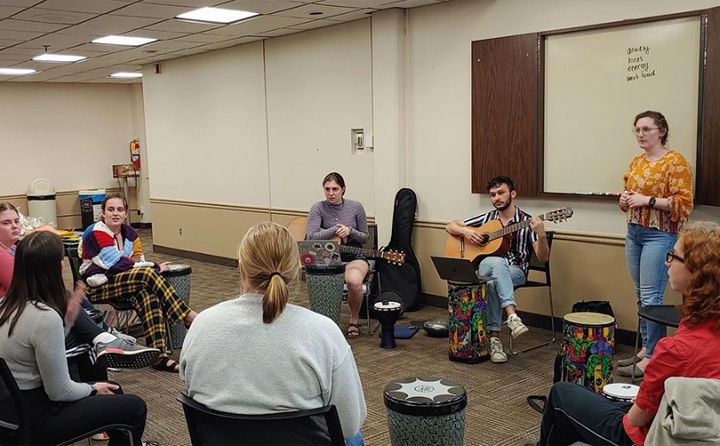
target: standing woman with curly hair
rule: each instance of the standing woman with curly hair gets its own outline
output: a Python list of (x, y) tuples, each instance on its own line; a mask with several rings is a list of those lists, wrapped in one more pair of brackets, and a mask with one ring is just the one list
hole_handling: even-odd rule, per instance
[[(671, 288), (683, 294), (683, 318), (674, 336), (659, 340), (652, 358), (649, 362), (637, 395), (632, 403), (612, 401), (574, 383), (560, 382), (553, 385), (544, 410), (539, 445), (567, 445), (577, 441), (593, 444), (635, 445), (643, 446), (651, 424), (660, 407), (667, 379), (674, 377), (720, 379), (720, 355), (716, 354), (720, 342), (720, 226), (715, 223), (701, 222), (689, 225), (682, 229), (673, 249), (665, 253), (665, 264)], [(692, 426), (684, 426), (687, 430), (698, 429), (699, 422)], [(701, 444), (717, 444), (707, 441)]]
[[(628, 268), (635, 285), (636, 297), (640, 307), (662, 304), (667, 281), (667, 275), (663, 264), (665, 253), (671, 249), (677, 238), (677, 233), (688, 219), (693, 207), (692, 176), (690, 165), (681, 154), (667, 147), (669, 126), (665, 116), (655, 111), (646, 111), (635, 116), (633, 131), (642, 153), (634, 158), (624, 176), (624, 192), (619, 201), (620, 209), (626, 213), (627, 231), (625, 246)], [(643, 348), (639, 353), (633, 374), (634, 357), (618, 360), (618, 373), (623, 376), (641, 376), (653, 353), (656, 342), (667, 334), (664, 325), (641, 319), (641, 335)]]

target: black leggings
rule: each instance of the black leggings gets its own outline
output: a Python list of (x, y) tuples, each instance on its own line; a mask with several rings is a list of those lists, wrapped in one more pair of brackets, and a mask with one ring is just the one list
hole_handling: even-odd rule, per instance
[[(50, 400), (45, 392), (43, 386), (35, 389), (22, 391), (25, 400), (28, 416), (31, 420), (32, 444), (57, 444), (107, 425), (118, 424), (130, 425), (133, 438), (134, 445), (141, 446), (147, 412), (145, 402), (140, 398), (134, 395), (123, 395), (121, 389), (117, 390), (114, 395), (99, 395), (87, 397), (74, 402), (55, 402)], [(129, 445), (128, 436), (122, 432), (109, 430), (110, 445)]]

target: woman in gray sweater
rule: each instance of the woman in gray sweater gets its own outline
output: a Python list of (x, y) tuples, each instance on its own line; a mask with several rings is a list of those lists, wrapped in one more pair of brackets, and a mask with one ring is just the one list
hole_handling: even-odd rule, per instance
[[(239, 250), (239, 271), (244, 294), (235, 299), (223, 302), (200, 313), (191, 326), (184, 341), (180, 359), (180, 376), (190, 397), (212, 409), (239, 414), (267, 414), (319, 408), (331, 404), (336, 406), (347, 445), (358, 446), (364, 444), (360, 430), (367, 412), (362, 388), (352, 351), (335, 323), (328, 318), (288, 302), (290, 295), (288, 284), (296, 280), (300, 267), (298, 247), (287, 229), (272, 222), (264, 222), (250, 229), (241, 243)], [(316, 432), (293, 431), (293, 435), (315, 438)]]
[[(135, 444), (141, 444), (146, 418), (146, 406), (142, 399), (132, 395), (122, 395), (119, 385), (109, 382), (99, 382), (92, 384), (73, 382), (69, 375), (64, 346), (65, 321), (73, 321), (80, 310), (81, 291), (76, 291), (66, 300), (62, 272), (64, 252), (61, 240), (57, 235), (47, 232), (37, 232), (24, 239), (17, 247), (12, 281), (5, 297), (0, 302), (0, 355), (7, 363), (24, 397), (28, 414), (31, 420), (32, 444), (57, 444), (98, 428), (112, 424), (131, 425)], [(122, 433), (110, 431), (110, 445), (128, 444), (128, 437)], [(9, 407), (7, 403), (1, 403), (0, 414)]]

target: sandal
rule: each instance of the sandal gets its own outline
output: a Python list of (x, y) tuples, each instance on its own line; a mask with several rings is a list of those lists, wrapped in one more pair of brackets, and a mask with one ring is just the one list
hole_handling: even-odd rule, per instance
[(358, 337), (360, 334), (360, 324), (358, 323), (349, 323), (349, 325), (347, 331), (347, 337)]
[(156, 370), (168, 372), (173, 373), (179, 373), (179, 363), (171, 358), (169, 357), (162, 357), (158, 363), (152, 365), (151, 367)]

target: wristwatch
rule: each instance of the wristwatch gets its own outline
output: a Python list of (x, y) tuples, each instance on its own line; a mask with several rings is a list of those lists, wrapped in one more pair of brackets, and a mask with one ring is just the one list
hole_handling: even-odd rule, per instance
[(656, 198), (654, 197), (650, 197), (648, 204), (648, 206), (653, 209), (656, 203)]

